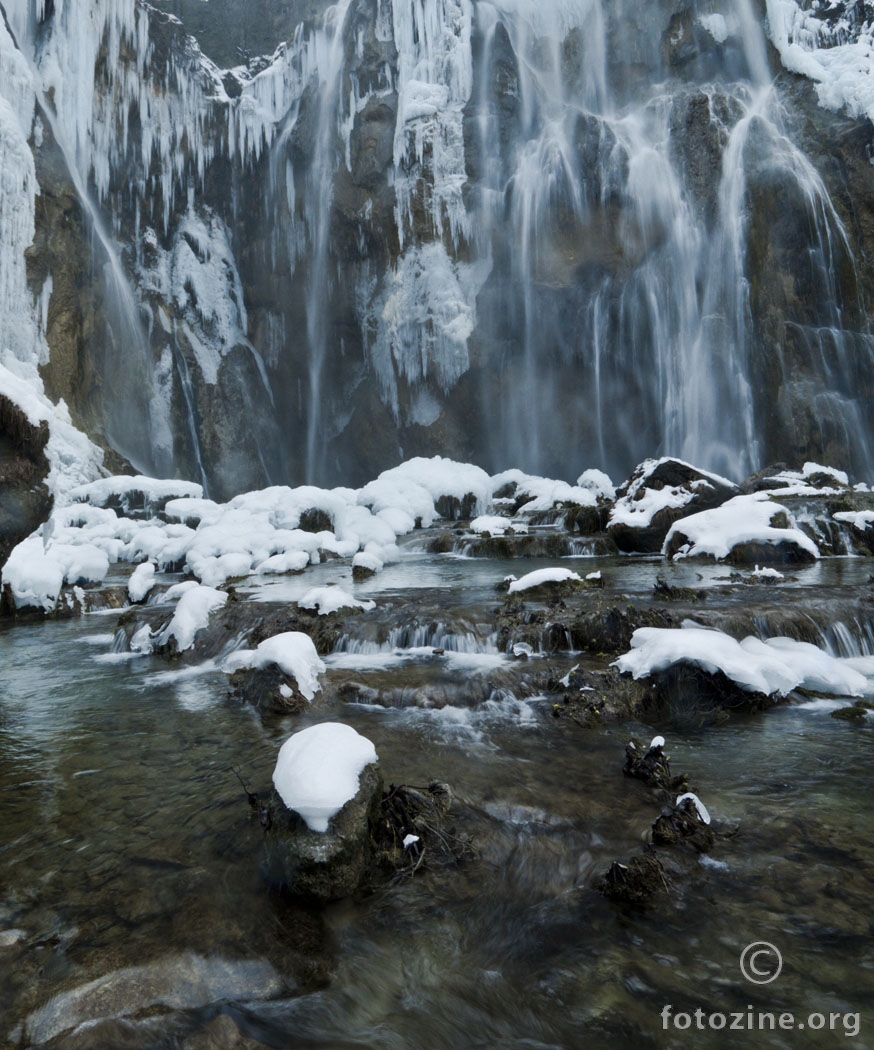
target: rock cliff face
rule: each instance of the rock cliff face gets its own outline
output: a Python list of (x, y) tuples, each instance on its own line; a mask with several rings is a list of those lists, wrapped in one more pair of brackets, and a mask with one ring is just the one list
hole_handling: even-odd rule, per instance
[(556, 5), (455, 0), (256, 0), (172, 0), (153, 6), (128, 0), (44, 2), (35, 14), (23, 0), (0, 0), (5, 26), (0, 57), (18, 76), (7, 97), (32, 156), (36, 190), (20, 195), (36, 231), (26, 252), (27, 287), (34, 302), (34, 346), (11, 346), (13, 355), (38, 359), (48, 395), (66, 400), (77, 423), (112, 454), (145, 471), (196, 478), (216, 497), (273, 482), (359, 483), (405, 456), (435, 453), (562, 476), (596, 464), (620, 476), (653, 451), (678, 455), (736, 479), (768, 461), (823, 460), (863, 473), (873, 464), (874, 347), (867, 311), (874, 291), (874, 201), (870, 170), (870, 119), (859, 103), (847, 109), (828, 70), (829, 53), (868, 39), (865, 5), (803, 12), (789, 0), (756, 11), (747, 0), (708, 4), (653, 0), (632, 5), (571, 0)]

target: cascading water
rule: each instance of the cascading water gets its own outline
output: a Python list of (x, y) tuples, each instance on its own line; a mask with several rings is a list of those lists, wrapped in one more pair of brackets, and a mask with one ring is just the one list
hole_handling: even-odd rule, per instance
[[(870, 469), (874, 346), (864, 303), (871, 247), (855, 201), (842, 191), (851, 164), (866, 165), (858, 123), (838, 162), (814, 161), (816, 107), (804, 82), (773, 81), (763, 26), (748, 0), (727, 0), (708, 12), (575, 0), (545, 5), (526, 0), (345, 0), (285, 25), (276, 52), (221, 70), (173, 18), (130, 0), (102, 0), (87, 19), (74, 1), (32, 16), (20, 0), (2, 5), (32, 65), (37, 91), (51, 95), (76, 188), (111, 263), (107, 291), (131, 331), (108, 319), (101, 361), (117, 361), (120, 398), (126, 375), (142, 394), (138, 436), (107, 394), (103, 430), (131, 458), (166, 472), (201, 473), (225, 490), (268, 481), (356, 482), (405, 455), (440, 453), (565, 477), (593, 464), (621, 477), (648, 454), (673, 454), (735, 478), (774, 459), (826, 459), (859, 472)], [(766, 25), (785, 62), (803, 65), (792, 47), (816, 47), (818, 29), (773, 0)], [(174, 5), (185, 23), (189, 0)], [(140, 312), (150, 317), (146, 342)]]

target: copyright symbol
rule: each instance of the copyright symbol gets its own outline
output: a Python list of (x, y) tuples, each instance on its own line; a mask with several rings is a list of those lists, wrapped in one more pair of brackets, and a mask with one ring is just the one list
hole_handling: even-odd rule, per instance
[(746, 947), (743, 951), (740, 958), (740, 968), (745, 979), (752, 983), (759, 985), (768, 984), (777, 978), (782, 970), (783, 962), (781, 954), (775, 946), (767, 942), (754, 942)]

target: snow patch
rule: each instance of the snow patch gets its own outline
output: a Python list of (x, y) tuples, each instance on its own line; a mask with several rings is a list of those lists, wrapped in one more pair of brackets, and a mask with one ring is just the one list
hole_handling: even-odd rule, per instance
[(221, 668), (229, 674), (242, 669), (263, 669), (275, 664), (287, 676), (294, 678), (302, 695), (310, 702), (320, 689), (318, 675), (326, 671), (325, 665), (318, 655), (311, 638), (301, 632), (285, 632), (267, 639), (258, 645), (255, 650), (238, 650), (227, 657)]
[(330, 821), (358, 792), (360, 776), (366, 767), (379, 759), (372, 742), (348, 725), (329, 721), (305, 729), (290, 737), (281, 747), (273, 774), (273, 783), (285, 806), (300, 815), (311, 830), (322, 833), (327, 831)]

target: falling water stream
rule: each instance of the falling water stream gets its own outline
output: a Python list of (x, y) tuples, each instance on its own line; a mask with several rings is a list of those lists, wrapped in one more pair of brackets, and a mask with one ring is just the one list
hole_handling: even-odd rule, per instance
[[(112, 653), (115, 614), (5, 627), (0, 632), (3, 685), (0, 694), (0, 1045), (177, 1048), (225, 1013), (245, 1033), (271, 1047), (427, 1050), (677, 1047), (725, 1047), (746, 1038), (762, 1047), (870, 1046), (874, 966), (868, 917), (874, 843), (870, 728), (828, 718), (828, 704), (812, 698), (705, 730), (665, 730), (674, 771), (687, 772), (722, 832), (709, 856), (647, 908), (628, 913), (608, 903), (593, 887), (600, 872), (638, 851), (660, 805), (641, 783), (621, 776), (624, 743), (632, 732), (648, 740), (649, 726), (613, 725), (587, 729), (554, 720), (544, 700), (474, 701), (476, 668), (459, 671), (455, 703), (442, 709), (344, 704), (330, 685), (344, 674), (339, 657), (329, 657), (324, 692), (303, 716), (263, 720), (230, 697), (222, 673), (173, 669), (160, 659)], [(261, 832), (233, 769), (256, 791), (266, 791), (279, 744), (295, 729), (340, 718), (374, 740), (386, 782), (417, 784), (446, 780), (456, 795), (454, 827), (476, 843), (476, 856), (456, 868), (436, 869), (322, 910), (297, 907), (270, 890), (259, 874)], [(471, 623), (466, 649), (495, 650), (475, 625), (505, 564), (411, 553), (360, 590), (383, 606), (432, 604), (444, 618), (462, 615)], [(792, 1012), (800, 1023), (812, 1013), (861, 1014), (858, 1035), (802, 1030), (749, 1033), (728, 1045), (724, 1032), (664, 1030), (660, 1012), (667, 1003), (677, 1012)], [(693, 571), (650, 561), (594, 561), (624, 593), (646, 592), (660, 573), (679, 583)], [(805, 571), (787, 592), (813, 602), (814, 586), (857, 588), (861, 579), (858, 559), (836, 559)], [(739, 954), (754, 940), (776, 944), (785, 959), (781, 978), (766, 986), (751, 985), (739, 973)], [(420, 658), (406, 665), (360, 665), (359, 680), (385, 686), (395, 678), (433, 689), (446, 674)], [(303, 582), (290, 579), (256, 596), (286, 602)], [(326, 565), (305, 582), (341, 578), (349, 567)], [(581, 654), (557, 654), (554, 667), (566, 670)], [(421, 642), (415, 631), (396, 643)]]

